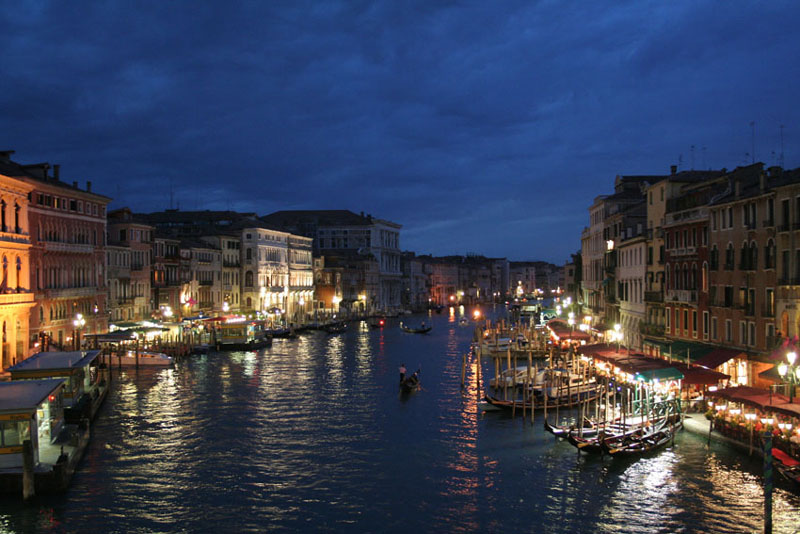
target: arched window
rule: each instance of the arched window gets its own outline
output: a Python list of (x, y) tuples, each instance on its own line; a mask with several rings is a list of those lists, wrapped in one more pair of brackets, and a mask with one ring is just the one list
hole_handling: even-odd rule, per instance
[(697, 266), (696, 264), (692, 264), (692, 269), (690, 282), (691, 284), (689, 288), (689, 289), (696, 290), (698, 287), (698, 273)]
[(21, 287), (21, 272), (22, 266), (20, 257), (17, 257), (16, 260), (16, 281), (15, 279), (16, 286), (15, 286), (18, 291)]
[(725, 268), (727, 270), (733, 270), (735, 261), (734, 256), (734, 249), (733, 245), (730, 241), (726, 247)]
[(744, 270), (748, 269), (749, 255), (749, 248), (747, 243), (743, 242), (741, 246), (740, 252), (739, 263), (739, 269)]
[(775, 245), (774, 240), (770, 238), (767, 243), (765, 254), (765, 268), (769, 269), (770, 268), (775, 268)]
[(253, 284), (254, 276), (252, 271), (247, 271), (245, 277), (245, 286), (248, 287), (253, 287)]
[(6, 211), (7, 205), (5, 200), (0, 200), (0, 228), (3, 232), (7, 232), (6, 215)]
[(674, 288), (677, 289), (681, 289), (681, 270), (679, 265), (675, 265), (674, 280)]
[(750, 245), (749, 256), (749, 269), (754, 270), (758, 270), (758, 249), (757, 245), (755, 241), (751, 241)]
[(704, 261), (702, 269), (702, 283), (701, 288), (703, 292), (708, 292), (709, 267), (709, 263), (705, 262)]

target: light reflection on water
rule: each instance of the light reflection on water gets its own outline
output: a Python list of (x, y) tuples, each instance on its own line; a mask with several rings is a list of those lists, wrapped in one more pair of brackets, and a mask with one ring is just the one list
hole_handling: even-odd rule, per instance
[[(182, 361), (172, 370), (125, 371), (115, 378), (115, 390), (96, 423), (90, 448), (67, 496), (39, 499), (35, 505), (23, 507), (11, 498), (0, 503), (0, 530), (11, 532), (291, 531), (470, 532), (756, 532), (762, 529), (759, 461), (742, 458), (719, 444), (707, 449), (702, 438), (681, 432), (674, 447), (638, 461), (580, 458), (574, 448), (541, 430), (542, 414), (538, 413), (533, 426), (503, 414), (477, 411), (476, 361), (468, 361), (463, 391), (461, 387), (462, 356), (467, 352), (474, 325), (458, 326), (457, 319), (470, 310), (423, 317), (435, 327), (429, 335), (403, 334), (396, 318), (379, 330), (355, 323), (345, 335), (310, 333), (293, 340), (279, 340), (261, 352), (212, 353)], [(779, 489), (774, 498), (775, 533), (794, 532), (800, 499)], [(424, 391), (402, 397), (397, 390), (397, 367), (404, 362), (411, 369), (421, 366)], [(484, 377), (492, 364), (484, 361)]]

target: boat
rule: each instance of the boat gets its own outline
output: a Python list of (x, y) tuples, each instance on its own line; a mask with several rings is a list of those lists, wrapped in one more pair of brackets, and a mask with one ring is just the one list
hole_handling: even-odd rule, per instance
[[(528, 377), (528, 372), (529, 368), (526, 366), (520, 366), (510, 369), (506, 369), (501, 372), (500, 376), (490, 379), (489, 383), (490, 387), (497, 389), (504, 387), (510, 387), (515, 386), (521, 388), (525, 384)], [(536, 385), (540, 385), (543, 378), (543, 372), (535, 367), (530, 367), (531, 377), (531, 384)]]
[[(173, 358), (163, 353), (150, 351), (139, 351), (138, 356), (138, 366), (148, 366), (168, 367), (173, 365)], [(112, 365), (115, 364), (122, 366), (137, 366), (136, 350), (128, 350), (121, 356), (112, 357)]]
[(462, 326), (468, 326), (470, 322), (468, 318), (466, 316), (462, 316), (459, 320), (459, 325)]
[(323, 330), (330, 334), (340, 334), (346, 332), (347, 328), (347, 323), (331, 323), (323, 326)]
[(406, 377), (400, 382), (400, 386), (401, 392), (406, 393), (410, 393), (416, 391), (420, 389), (419, 370), (411, 375)]
[(386, 318), (384, 317), (380, 317), (378, 318), (374, 318), (368, 321), (369, 326), (373, 328), (382, 328), (385, 326), (386, 322)]
[(800, 461), (799, 461), (778, 448), (772, 448), (773, 461), (773, 465), (782, 477), (793, 485), (795, 491), (800, 491)]
[(613, 438), (606, 438), (601, 441), (601, 445), (608, 454), (612, 456), (624, 456), (639, 455), (654, 451), (668, 443), (673, 438), (673, 430), (662, 426), (659, 430), (649, 431), (641, 429), (635, 433)]
[(432, 326), (425, 326), (424, 322), (419, 328), (415, 328), (409, 327), (402, 322), (401, 321), (400, 326), (401, 330), (408, 333), (421, 334), (427, 333), (432, 330)]
[[(566, 438), (572, 430), (578, 430), (577, 426), (573, 425), (568, 426), (564, 425), (551, 425), (547, 419), (544, 420), (544, 429), (557, 437)], [(589, 418), (584, 417), (583, 422), (583, 432), (578, 434), (587, 437), (598, 434), (598, 426), (592, 422)]]
[(224, 323), (218, 326), (216, 333), (216, 340), (215, 345), (217, 349), (222, 351), (229, 350), (258, 350), (271, 344), (272, 338), (262, 321), (241, 321), (237, 320)]

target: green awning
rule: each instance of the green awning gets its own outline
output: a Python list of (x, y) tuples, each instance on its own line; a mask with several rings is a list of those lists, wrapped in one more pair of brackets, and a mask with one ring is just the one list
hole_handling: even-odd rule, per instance
[(652, 382), (655, 380), (663, 381), (680, 380), (684, 378), (683, 373), (672, 367), (668, 367), (666, 368), (661, 368), (641, 371), (636, 373), (634, 376), (636, 380), (642, 379), (648, 382)]
[(645, 339), (642, 343), (658, 348), (663, 358), (669, 358), (683, 362), (686, 362), (688, 357), (690, 362), (694, 362), (713, 351), (715, 347), (710, 345), (681, 340), (665, 341), (661, 341), (650, 339)]

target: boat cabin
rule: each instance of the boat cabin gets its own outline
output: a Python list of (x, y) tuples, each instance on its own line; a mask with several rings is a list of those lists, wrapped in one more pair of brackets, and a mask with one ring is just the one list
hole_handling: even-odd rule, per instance
[(13, 381), (42, 379), (47, 378), (62, 378), (65, 382), (63, 390), (64, 403), (65, 407), (70, 408), (78, 404), (85, 393), (93, 399), (105, 394), (107, 383), (104, 370), (99, 368), (101, 350), (89, 350), (87, 351), (52, 352), (40, 352), (16, 364), (8, 369)]
[(43, 379), (5, 382), (0, 382), (0, 469), (21, 468), (23, 464), (23, 443), (27, 440), (31, 441), (33, 451), (34, 465), (39, 464), (40, 458), (51, 455), (49, 450), (55, 447), (52, 443), (59, 435), (64, 427), (63, 399), (64, 379)]

